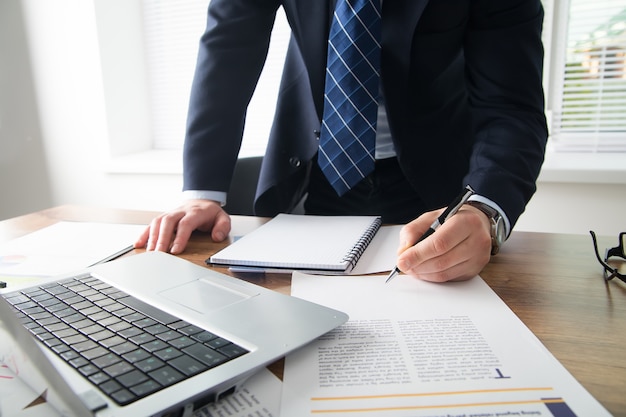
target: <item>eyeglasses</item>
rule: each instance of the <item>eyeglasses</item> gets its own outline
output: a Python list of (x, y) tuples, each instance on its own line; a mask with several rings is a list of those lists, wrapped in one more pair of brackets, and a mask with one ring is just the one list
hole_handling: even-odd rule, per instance
[(594, 245), (595, 253), (598, 260), (604, 269), (604, 277), (606, 281), (612, 280), (614, 277), (626, 283), (626, 275), (619, 272), (619, 268), (612, 267), (608, 262), (609, 258), (614, 257), (618, 257), (625, 261), (626, 261), (626, 253), (625, 248), (626, 236), (626, 232), (621, 232), (619, 235), (619, 243), (617, 247), (607, 249), (605, 252), (605, 256), (603, 260), (599, 254), (596, 236), (594, 232), (590, 231)]

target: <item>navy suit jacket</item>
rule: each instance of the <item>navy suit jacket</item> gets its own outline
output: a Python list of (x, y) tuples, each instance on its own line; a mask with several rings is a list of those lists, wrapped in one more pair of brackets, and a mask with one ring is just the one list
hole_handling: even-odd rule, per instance
[[(547, 137), (542, 85), (543, 49), (541, 38), (543, 11), (540, 0), (383, 0), (381, 78), (390, 129), (401, 168), (428, 208), (444, 207), (467, 184), (499, 205), (514, 225), (535, 190), (535, 184), (543, 159)], [(227, 191), (240, 146), (247, 105), (253, 92), (265, 59), (276, 10), (281, 5), (293, 30), (288, 51), (273, 124), (259, 182), (255, 206), (257, 214), (270, 216), (292, 209), (305, 191), (311, 163), (315, 163), (323, 104), (327, 39), (335, 0), (212, 0), (209, 6), (207, 29), (201, 39), (189, 110), (187, 134), (184, 149), (184, 189)]]

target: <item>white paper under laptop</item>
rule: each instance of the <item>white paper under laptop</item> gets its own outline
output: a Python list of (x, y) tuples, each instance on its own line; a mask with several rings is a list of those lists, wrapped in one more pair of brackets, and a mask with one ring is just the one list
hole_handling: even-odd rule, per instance
[[(150, 305), (139, 311), (145, 312), (148, 320), (154, 308), (176, 316), (191, 326), (201, 328), (242, 348), (247, 352), (218, 366), (134, 400), (127, 405), (119, 405), (80, 373), (95, 375), (89, 368), (70, 366), (51, 350), (36, 342), (24, 351), (28, 359), (51, 382), (50, 387), (58, 388), (57, 397), (65, 402), (65, 415), (82, 415), (113, 416), (167, 415), (181, 411), (190, 413), (194, 408), (230, 392), (256, 371), (347, 321), (347, 314), (226, 276), (164, 253), (150, 252), (121, 259), (87, 269), (91, 277), (77, 286), (100, 285), (88, 280), (95, 278), (116, 288), (139, 300), (129, 304), (141, 306), (142, 301)], [(8, 311), (6, 300), (2, 299), (0, 312), (5, 331), (9, 331), (15, 339), (23, 339), (21, 324), (17, 325), (17, 315)], [(38, 311), (31, 304), (9, 293), (3, 295), (25, 311)], [(87, 414), (78, 396), (86, 396), (95, 412)], [(109, 377), (117, 383), (125, 381), (128, 373)], [(151, 344), (155, 345), (169, 339), (162, 332)], [(20, 376), (29, 383), (36, 383), (36, 379), (23, 372)], [(81, 361), (95, 351), (91, 348), (87, 351), (81, 351)], [(45, 298), (46, 292), (35, 291), (33, 299)], [(172, 347), (159, 351), (165, 356), (171, 356)], [(90, 343), (99, 338), (90, 333), (89, 340), (79, 343)], [(0, 359), (4, 350), (11, 350), (3, 342), (0, 348)], [(68, 389), (55, 382), (60, 380), (67, 381)], [(98, 341), (97, 350), (109, 342)], [(171, 324), (168, 333), (175, 331), (177, 324)], [(92, 360), (96, 362), (109, 357), (105, 355)], [(130, 339), (116, 347), (130, 345)], [(150, 348), (137, 342), (141, 350)], [(179, 346), (177, 350), (184, 351), (188, 348)], [(63, 324), (72, 316), (64, 316)], [(127, 391), (135, 392), (134, 387), (129, 387)], [(90, 287), (84, 294), (92, 292)], [(128, 303), (124, 297), (121, 303)], [(40, 391), (40, 386), (32, 388)], [(106, 372), (99, 372), (106, 377)]]

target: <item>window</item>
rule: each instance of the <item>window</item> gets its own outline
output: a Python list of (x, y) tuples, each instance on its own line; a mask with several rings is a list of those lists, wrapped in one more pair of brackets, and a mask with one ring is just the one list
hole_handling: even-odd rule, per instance
[(626, 152), (626, 2), (622, 0), (571, 0), (554, 2), (555, 14), (552, 48), (552, 89), (549, 102), (552, 112), (551, 139), (555, 151), (578, 152)]
[[(198, 43), (206, 25), (208, 0), (143, 0), (142, 5), (150, 97), (150, 109), (153, 122), (153, 149), (180, 149), (183, 143), (190, 88), (196, 61)], [(272, 40), (267, 60), (257, 88), (249, 106), (242, 147), (242, 155), (260, 155), (264, 153), (274, 113), (274, 109), (290, 32), (286, 19), (281, 9), (278, 14), (272, 36)]]
[[(207, 0), (94, 0), (98, 27), (111, 155), (108, 169), (112, 172), (180, 173), (180, 150), (183, 143), (189, 92), (196, 60), (198, 42), (206, 23)], [(546, 51), (544, 80), (551, 137), (540, 181), (624, 183), (626, 162), (626, 92), (625, 52), (626, 48), (626, 0), (542, 0), (546, 11), (543, 38)], [(283, 12), (279, 10), (272, 37), (269, 55), (256, 92), (249, 107), (241, 155), (263, 155), (273, 118), (275, 102), (290, 31)]]

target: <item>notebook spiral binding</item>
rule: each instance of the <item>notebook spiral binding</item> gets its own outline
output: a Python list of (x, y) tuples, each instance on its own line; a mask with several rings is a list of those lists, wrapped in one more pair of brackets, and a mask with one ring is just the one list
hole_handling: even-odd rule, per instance
[(348, 270), (352, 270), (356, 265), (363, 253), (370, 243), (382, 224), (381, 218), (379, 217), (372, 223), (355, 244), (346, 255), (343, 259), (344, 262), (348, 262), (349, 266)]

